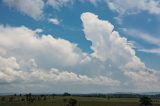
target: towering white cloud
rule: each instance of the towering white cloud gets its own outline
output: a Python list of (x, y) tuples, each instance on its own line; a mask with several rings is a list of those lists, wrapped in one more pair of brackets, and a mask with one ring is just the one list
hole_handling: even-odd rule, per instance
[[(110, 23), (108, 21), (102, 20), (99, 19), (98, 16), (88, 12), (82, 14), (81, 17), (83, 24), (84, 28), (84, 32), (87, 39), (91, 41), (92, 43), (91, 50), (92, 48), (93, 52), (91, 55), (92, 57), (97, 58), (105, 63), (105, 62), (110, 64), (118, 69), (123, 73), (124, 77), (131, 79), (129, 82), (128, 80), (126, 81), (134, 84), (137, 89), (139, 88), (143, 88), (147, 87), (148, 90), (151, 90), (154, 85), (154, 89), (156, 89), (160, 88), (159, 84), (158, 86), (157, 84), (159, 80), (158, 76), (159, 74), (159, 72), (158, 71), (154, 71), (146, 67), (144, 63), (137, 57), (135, 51), (132, 47), (128, 42), (126, 38), (120, 36), (118, 32), (113, 30), (114, 26)], [(106, 70), (110, 68), (104, 67), (106, 68)], [(149, 85), (153, 85), (153, 86), (149, 86)], [(145, 85), (144, 83), (145, 81)]]
[(130, 61), (132, 60), (132, 56), (134, 59), (135, 53), (135, 52), (129, 44), (126, 38), (120, 36), (118, 32), (114, 31), (113, 30), (114, 26), (110, 23), (107, 21), (101, 20), (97, 18), (99, 17), (93, 14), (88, 12), (81, 15), (81, 18), (83, 22), (84, 27), (84, 31), (87, 39), (91, 41), (92, 43), (91, 49), (93, 50), (92, 56), (98, 58), (103, 61), (111, 60), (113, 62), (117, 64), (121, 64), (124, 65)]

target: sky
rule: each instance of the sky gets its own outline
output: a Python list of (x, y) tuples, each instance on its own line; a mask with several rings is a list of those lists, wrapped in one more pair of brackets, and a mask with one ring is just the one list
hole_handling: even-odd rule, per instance
[(35, 93), (61, 93), (65, 92), (76, 93), (103, 93), (126, 92), (160, 92), (160, 35), (160, 1), (156, 0), (0, 0), (0, 93), (26, 93), (30, 92)]

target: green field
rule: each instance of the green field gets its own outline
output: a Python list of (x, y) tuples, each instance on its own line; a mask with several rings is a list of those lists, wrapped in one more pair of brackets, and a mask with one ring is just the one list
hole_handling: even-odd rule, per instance
[[(105, 98), (89, 97), (85, 97), (69, 96), (47, 96), (44, 98), (45, 97), (35, 96), (34, 98), (35, 100), (31, 102), (24, 100), (25, 96), (19, 96), (13, 97), (9, 96), (5, 96), (5, 100), (2, 100), (2, 97), (0, 97), (0, 106), (68, 106), (66, 105), (71, 98), (77, 100), (77, 102), (76, 106), (139, 106), (139, 98)], [(152, 99), (153, 106), (160, 106), (160, 100), (158, 99)]]

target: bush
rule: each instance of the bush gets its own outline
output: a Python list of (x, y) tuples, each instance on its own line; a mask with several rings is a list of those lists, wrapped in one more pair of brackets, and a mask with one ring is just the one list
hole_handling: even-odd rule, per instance
[(77, 104), (77, 100), (75, 99), (71, 99), (73, 98), (69, 99), (68, 103), (69, 105), (70, 106), (76, 106)]
[(140, 97), (139, 103), (140, 101), (140, 105), (149, 106), (147, 105), (152, 105), (152, 100), (148, 97), (142, 97), (141, 99)]

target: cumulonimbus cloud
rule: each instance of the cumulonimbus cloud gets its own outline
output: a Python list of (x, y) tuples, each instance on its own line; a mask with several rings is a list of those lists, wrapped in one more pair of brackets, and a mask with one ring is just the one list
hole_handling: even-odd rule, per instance
[[(2, 83), (6, 86), (7, 84), (11, 85), (12, 84), (20, 86), (24, 86), (23, 83), (27, 85), (31, 85), (35, 87), (39, 87), (38, 84), (43, 85), (49, 89), (59, 86), (60, 83), (65, 86), (70, 85), (69, 89), (73, 87), (77, 89), (74, 85), (81, 85), (93, 90), (99, 87), (105, 91), (110, 88), (116, 89), (121, 90), (126, 89), (131, 86), (132, 86), (134, 90), (143, 90), (143, 88), (148, 88), (145, 90), (158, 90), (160, 86), (156, 84), (160, 81), (158, 76), (159, 72), (152, 69), (147, 68), (143, 62), (136, 55), (135, 51), (132, 47), (128, 42), (126, 38), (120, 36), (120, 34), (116, 31), (114, 31), (114, 27), (109, 21), (99, 19), (97, 15), (89, 12), (81, 14), (81, 19), (83, 24), (85, 37), (92, 42), (91, 49), (94, 51), (91, 53), (85, 53), (75, 44), (67, 40), (60, 38), (54, 38), (54, 35), (43, 35), (39, 36), (38, 32), (43, 30), (32, 30), (24, 26), (18, 27), (5, 26), (1, 25), (0, 28), (0, 63), (2, 63), (0, 66), (0, 83)], [(1, 91), (5, 91), (4, 87), (0, 87)]]

